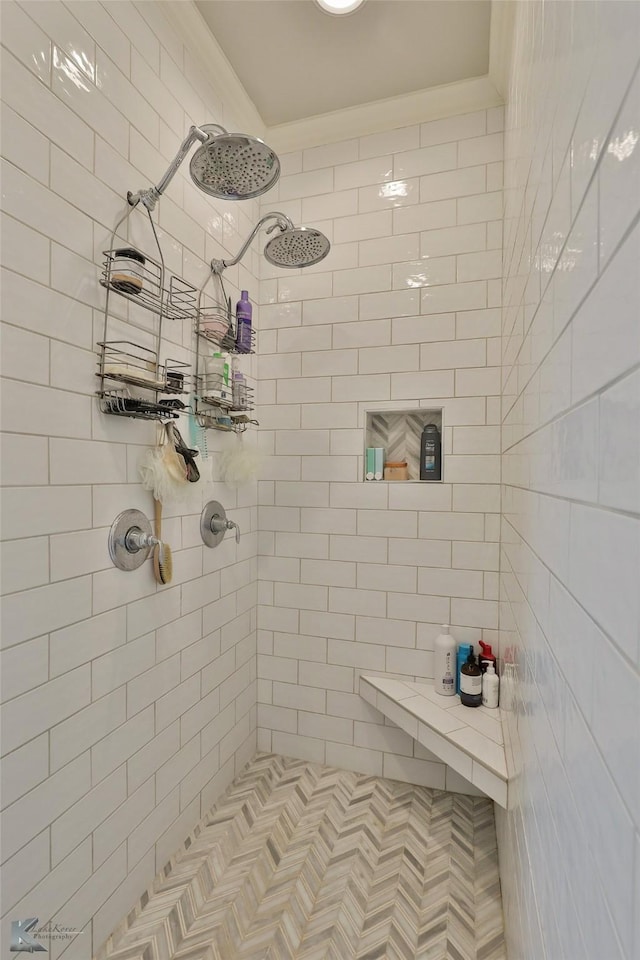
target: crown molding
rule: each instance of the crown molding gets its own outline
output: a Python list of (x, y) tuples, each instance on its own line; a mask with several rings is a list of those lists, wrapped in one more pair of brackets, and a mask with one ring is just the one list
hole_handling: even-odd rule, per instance
[(283, 153), (395, 129), (400, 127), (502, 105), (508, 82), (511, 38), (516, 0), (492, 0), (490, 48), (490, 69), (488, 75), (456, 82), (269, 127), (265, 123), (193, 0), (164, 0), (162, 7), (172, 28), (182, 37), (191, 57), (196, 57), (222, 105), (223, 117), (214, 120), (229, 123), (247, 132), (265, 139), (274, 150)]
[(486, 76), (435, 87), (397, 97), (385, 99), (267, 128), (265, 136), (272, 148), (283, 153), (395, 129), (400, 127), (502, 105), (504, 101), (491, 78)]
[[(193, 1), (189, 2), (182, 0), (164, 0), (161, 6), (173, 29), (182, 37), (191, 57), (196, 56), (201, 68), (211, 84), (222, 106), (223, 118), (211, 118), (216, 122), (231, 123), (237, 130), (241, 130), (255, 136), (264, 137), (266, 128), (265, 123), (203, 17)], [(209, 122), (209, 118), (205, 118), (202, 122)]]

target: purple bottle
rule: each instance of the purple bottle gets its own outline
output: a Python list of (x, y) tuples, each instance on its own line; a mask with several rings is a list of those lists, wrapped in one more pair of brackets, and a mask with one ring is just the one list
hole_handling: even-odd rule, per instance
[(236, 309), (236, 322), (237, 324), (236, 347), (239, 353), (247, 353), (251, 352), (252, 310), (252, 306), (248, 297), (248, 291), (244, 290), (241, 293), (241, 299), (237, 302)]

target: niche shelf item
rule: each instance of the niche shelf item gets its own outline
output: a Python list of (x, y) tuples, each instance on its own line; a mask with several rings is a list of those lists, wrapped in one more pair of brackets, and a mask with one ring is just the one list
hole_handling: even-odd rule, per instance
[(363, 479), (366, 479), (366, 448), (384, 448), (383, 462), (407, 462), (408, 480), (383, 480), (374, 482), (416, 482), (425, 484), (441, 482), (444, 478), (444, 452), (442, 456), (441, 480), (420, 480), (420, 452), (422, 431), (426, 425), (432, 423), (436, 425), (442, 439), (443, 429), (443, 408), (418, 407), (404, 410), (374, 410), (366, 411), (365, 416), (363, 471)]
[[(161, 248), (150, 210), (145, 208), (157, 249), (157, 259), (128, 244), (118, 247), (114, 246), (116, 235), (135, 207), (130, 206), (115, 227), (111, 239), (111, 248), (105, 251), (100, 283), (106, 290), (104, 314), (103, 337), (99, 344), (98, 377), (101, 383), (98, 392), (99, 409), (105, 414), (151, 420), (169, 420), (178, 416), (173, 407), (159, 400), (162, 394), (176, 396), (190, 392), (190, 364), (170, 358), (160, 361), (164, 319), (193, 321), (196, 315), (197, 289), (179, 277), (167, 275)], [(156, 317), (151, 335), (153, 348), (127, 340), (110, 339), (108, 335), (111, 323), (110, 300), (112, 295), (123, 297)], [(145, 339), (150, 333), (145, 329)]]

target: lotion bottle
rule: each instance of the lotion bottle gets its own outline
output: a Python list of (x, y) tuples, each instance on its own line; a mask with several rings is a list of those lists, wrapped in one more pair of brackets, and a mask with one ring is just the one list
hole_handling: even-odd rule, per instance
[(473, 653), (473, 647), (472, 645), (466, 663), (462, 665), (460, 676), (460, 695), (462, 704), (469, 707), (479, 707), (482, 703), (482, 675), (481, 670), (476, 661), (476, 657)]
[(489, 662), (482, 677), (482, 705), (493, 709), (498, 707), (499, 691), (499, 678), (495, 670), (493, 663)]
[(457, 646), (455, 640), (449, 633), (449, 625), (445, 624), (442, 627), (442, 632), (436, 639), (434, 645), (434, 688), (437, 693), (444, 696), (454, 696), (456, 692), (456, 652)]

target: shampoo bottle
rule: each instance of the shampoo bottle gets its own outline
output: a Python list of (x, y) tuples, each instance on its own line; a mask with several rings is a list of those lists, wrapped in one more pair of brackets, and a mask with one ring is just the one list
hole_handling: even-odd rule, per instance
[(436, 425), (431, 423), (425, 426), (422, 433), (421, 442), (420, 467), (420, 480), (428, 480), (437, 481), (441, 480), (442, 473), (441, 466), (441, 441), (440, 434)]
[(456, 643), (454, 639), (449, 633), (449, 625), (444, 624), (442, 628), (442, 633), (436, 638), (434, 646), (434, 688), (437, 693), (446, 696), (454, 696), (456, 691)]
[(236, 309), (236, 320), (237, 324), (236, 345), (238, 352), (243, 353), (251, 353), (252, 327), (252, 306), (248, 298), (248, 291), (244, 290), (241, 293), (241, 299), (237, 302)]
[(482, 705), (489, 708), (497, 708), (499, 699), (499, 678), (496, 673), (493, 663), (489, 661), (486, 670), (482, 676)]
[(460, 695), (462, 704), (469, 707), (479, 707), (482, 703), (482, 673), (476, 661), (476, 657), (473, 653), (473, 648), (472, 646), (465, 664), (461, 667), (460, 682)]
[(224, 363), (224, 359), (221, 353), (217, 352), (210, 357), (206, 357), (204, 361), (205, 375), (203, 385), (203, 395), (218, 399), (222, 398), (223, 379)]
[(226, 352), (222, 354), (223, 362), (222, 384), (221, 389), (222, 399), (229, 403), (230, 403), (232, 398), (231, 389), (231, 359), (230, 354)]

